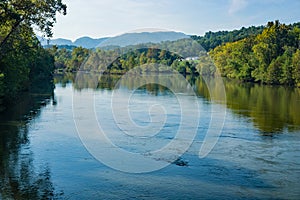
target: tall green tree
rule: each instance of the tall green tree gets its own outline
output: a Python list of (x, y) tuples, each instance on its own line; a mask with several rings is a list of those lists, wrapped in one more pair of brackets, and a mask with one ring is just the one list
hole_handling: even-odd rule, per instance
[(4, 52), (4, 48), (8, 47), (7, 43), (12, 36), (14, 34), (18, 31), (18, 27), (22, 26), (24, 24), (31, 27), (34, 26), (38, 27), (42, 33), (43, 33), (48, 37), (52, 37), (52, 29), (56, 20), (56, 15), (58, 11), (65, 15), (67, 6), (60, 0), (2, 0), (0, 3), (0, 11), (1, 31), (0, 50), (2, 54)]
[(300, 49), (297, 49), (297, 50), (294, 54), (292, 58), (293, 72), (293, 77), (297, 86), (300, 87)]
[(234, 42), (225, 44), (214, 49), (210, 53), (216, 65), (221, 72), (221, 75), (231, 78), (236, 78), (245, 81), (253, 81), (262, 83), (273, 84), (298, 85), (298, 53), (300, 41), (300, 29), (295, 25), (288, 25), (282, 24), (278, 21), (273, 22), (269, 22), (261, 34)]
[(53, 68), (53, 58), (50, 53), (42, 48), (34, 32), (33, 28), (38, 28), (44, 35), (49, 37), (52, 36), (52, 28), (56, 20), (56, 14), (59, 12), (66, 15), (66, 5), (61, 2), (61, 0), (2, 0), (0, 3), (0, 73), (1, 77), (0, 84), (0, 104), (4, 105), (8, 102), (12, 102), (11, 99), (15, 99), (22, 90), (28, 90), (30, 85), (38, 78), (43, 78), (43, 81), (47, 81), (52, 78)]

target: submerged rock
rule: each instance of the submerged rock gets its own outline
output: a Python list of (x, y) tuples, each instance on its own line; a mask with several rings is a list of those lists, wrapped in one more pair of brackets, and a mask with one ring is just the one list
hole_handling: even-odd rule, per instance
[(179, 158), (172, 163), (175, 164), (179, 166), (188, 166), (188, 162), (183, 160), (181, 159), (183, 158)]

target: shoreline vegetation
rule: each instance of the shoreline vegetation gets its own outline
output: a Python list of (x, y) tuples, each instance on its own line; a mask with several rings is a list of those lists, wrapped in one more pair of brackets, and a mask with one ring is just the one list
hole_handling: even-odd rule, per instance
[[(278, 21), (270, 22), (265, 26), (252, 27), (231, 31), (208, 32), (203, 36), (190, 36), (193, 40), (201, 45), (204, 49), (197, 49), (190, 39), (182, 39), (175, 41), (169, 41), (163, 42), (158, 45), (148, 44), (135, 45), (127, 48), (132, 50), (125, 54), (117, 54), (123, 50), (123, 48), (117, 47), (102, 49), (88, 49), (80, 47), (75, 47), (69, 48), (57, 46), (48, 47), (55, 59), (55, 72), (58, 73), (83, 71), (90, 72), (96, 72), (106, 74), (117, 74), (121, 75), (137, 67), (135, 73), (156, 72), (164, 73), (171, 70), (175, 70), (184, 75), (204, 76), (206, 75), (213, 76), (216, 72), (216, 67), (222, 77), (239, 80), (241, 82), (248, 82), (272, 85), (283, 85), (295, 87), (300, 87), (300, 23), (295, 23), (290, 25), (282, 24)], [(109, 56), (111, 62), (99, 63), (99, 59)], [(183, 54), (190, 55), (195, 52), (199, 53), (192, 58), (185, 58)], [(159, 69), (158, 64), (166, 65), (171, 69)], [(152, 63), (152, 67), (145, 69), (139, 66), (147, 65)], [(97, 63), (87, 63), (95, 60), (98, 59)], [(145, 46), (153, 46), (145, 49)], [(163, 49), (171, 49), (168, 51)]]
[(255, 36), (250, 36), (238, 41), (224, 44), (215, 48), (209, 53), (214, 61), (222, 76), (234, 79), (238, 79), (247, 82), (254, 82), (273, 85), (277, 85), (300, 86), (300, 23), (289, 25), (282, 24), (278, 21), (273, 22), (269, 22), (263, 31), (263, 32)]
[(38, 40), (34, 30), (38, 30), (46, 36), (51, 38), (52, 34), (52, 29), (56, 20), (57, 13), (66, 14), (66, 5), (61, 2), (61, 0), (54, 0), (36, 1), (26, 0), (20, 1), (7, 0), (0, 2), (0, 88), (0, 111), (4, 110), (12, 104), (16, 104), (24, 92), (29, 91), (34, 92), (39, 89), (48, 89), (53, 80), (54, 64), (54, 58), (50, 53), (48, 49), (43, 48)]
[[(184, 75), (200, 76), (214, 76), (217, 70), (221, 76), (246, 82), (275, 85), (285, 85), (295, 87), (300, 87), (300, 22), (289, 25), (282, 24), (278, 21), (270, 22), (265, 26), (243, 28), (231, 31), (208, 32), (203, 36), (192, 36), (188, 39), (182, 39), (174, 41), (165, 41), (158, 44), (140, 44), (121, 48), (116, 46), (93, 49), (87, 49), (82, 47), (54, 46), (43, 47), (39, 41), (33, 27), (37, 28), (48, 37), (52, 37), (52, 29), (56, 20), (56, 13), (66, 14), (66, 5), (59, 0), (48, 2), (41, 6), (35, 1), (10, 1), (0, 2), (1, 15), (0, 44), (0, 112), (10, 105), (15, 103), (23, 92), (34, 90), (34, 86), (52, 84), (54, 74), (82, 71), (87, 72), (99, 72), (105, 74), (123, 74), (134, 69), (134, 74), (139, 74), (152, 72), (161, 73), (169, 73), (175, 70)], [(37, 9), (26, 9), (33, 6)], [(105, 57), (105, 62), (99, 61)]]

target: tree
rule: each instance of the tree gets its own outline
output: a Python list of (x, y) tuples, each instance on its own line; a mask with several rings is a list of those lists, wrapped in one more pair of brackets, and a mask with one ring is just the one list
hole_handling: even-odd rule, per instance
[(185, 62), (179, 62), (178, 66), (177, 67), (177, 71), (185, 76), (186, 74), (186, 67), (188, 63), (187, 61)]
[(268, 68), (266, 75), (266, 81), (264, 82), (271, 84), (280, 84), (280, 82), (282, 74), (283, 58), (281, 57), (276, 58), (278, 59), (273, 60)]
[(42, 48), (33, 30), (33, 27), (37, 28), (47, 36), (49, 37), (53, 34), (51, 30), (56, 20), (56, 13), (59, 12), (66, 14), (66, 5), (61, 2), (61, 0), (2, 0), (0, 3), (0, 71), (1, 78), (0, 83), (0, 104), (5, 105), (13, 102), (21, 91), (29, 90), (30, 86), (37, 80), (46, 82), (52, 80), (53, 68), (53, 58), (50, 53)]
[(219, 69), (222, 75), (231, 78), (236, 78), (245, 81), (252, 81), (271, 84), (279, 84), (294, 85), (298, 75), (298, 57), (297, 59), (298, 53), (294, 54), (297, 48), (299, 49), (300, 35), (300, 30), (296, 25), (290, 26), (279, 23), (279, 21), (269, 22), (266, 27), (261, 33), (254, 37), (251, 36), (247, 38), (234, 42), (225, 44), (214, 49), (210, 53), (216, 65)]
[(293, 73), (292, 56), (293, 56), (294, 48), (290, 47), (286, 47), (286, 49), (285, 53), (281, 56), (282, 62), (282, 75), (280, 81), (281, 85), (282, 84), (290, 85), (290, 86), (294, 85)]
[(297, 86), (300, 87), (300, 51), (298, 48), (297, 50), (294, 54), (292, 58), (292, 64), (294, 69), (293, 72), (293, 77)]
[(74, 48), (71, 54), (72, 56), (67, 65), (67, 71), (71, 71), (73, 72), (79, 70), (82, 64), (88, 56), (90, 52), (88, 49), (81, 47), (76, 47), (78, 48)]
[(192, 39), (196, 40), (204, 49), (208, 51), (212, 50), (221, 45), (237, 41), (254, 36), (258, 35), (259, 34), (263, 31), (264, 27), (260, 26), (256, 27), (252, 26), (247, 28), (244, 27), (239, 30), (230, 31), (226, 31), (210, 32), (212, 31), (206, 32), (204, 36), (192, 36)]
[(13, 34), (17, 32), (17, 28), (25, 24), (28, 26), (33, 26), (33, 25), (37, 26), (40, 30), (42, 32), (48, 37), (52, 37), (52, 29), (56, 20), (56, 13), (59, 12), (66, 14), (66, 5), (61, 2), (61, 0), (5, 0), (0, 2), (0, 18), (1, 24), (5, 24), (5, 31), (1, 31), (1, 35), (0, 50), (3, 54), (3, 50), (9, 39)]

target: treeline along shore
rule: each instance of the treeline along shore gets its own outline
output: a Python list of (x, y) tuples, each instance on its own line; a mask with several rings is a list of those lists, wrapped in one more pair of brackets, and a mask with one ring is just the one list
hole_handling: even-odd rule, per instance
[[(103, 58), (121, 51), (122, 47), (106, 48), (88, 49), (80, 47), (64, 46), (53, 46), (49, 47), (51, 52), (55, 59), (56, 72), (75, 72), (79, 70), (95, 71), (116, 74), (122, 74), (138, 66), (151, 63), (155, 63), (167, 65), (183, 74), (202, 75), (215, 75), (217, 67), (219, 73), (224, 77), (235, 79), (245, 82), (252, 82), (264, 84), (277, 85), (300, 86), (300, 23), (296, 23), (288, 25), (277, 22), (269, 22), (264, 26), (242, 28), (239, 30), (230, 31), (208, 32), (203, 36), (191, 36), (191, 38), (202, 46), (206, 52), (196, 49), (190, 39), (182, 39), (175, 41), (166, 41), (161, 43), (158, 48), (143, 48), (143, 45), (135, 45), (134, 50), (120, 56), (106, 67), (100, 64), (87, 69), (83, 65), (87, 57), (92, 57)], [(181, 56), (184, 54), (194, 53), (196, 50), (200, 53), (193, 58), (185, 59)], [(180, 49), (182, 54), (173, 53), (165, 50), (166, 49)], [(153, 65), (152, 71), (166, 71), (157, 68)], [(206, 51), (213, 62), (207, 62)], [(143, 73), (142, 67), (139, 72)]]
[[(162, 42), (155, 48), (155, 44), (150, 48), (145, 44), (134, 45), (130, 47), (111, 47), (87, 49), (82, 47), (66, 46), (49, 46), (43, 47), (39, 41), (32, 27), (37, 26), (50, 38), (52, 34), (51, 30), (56, 20), (56, 12), (66, 14), (66, 6), (59, 0), (43, 7), (34, 1), (5, 1), (0, 4), (1, 13), (0, 48), (0, 111), (16, 101), (22, 92), (30, 90), (41, 83), (52, 83), (54, 73), (75, 72), (80, 70), (98, 72), (109, 74), (123, 74), (135, 68), (135, 73), (156, 72), (168, 72), (175, 70), (184, 75), (201, 76), (212, 76), (219, 72), (221, 76), (246, 82), (275, 85), (285, 85), (293, 87), (300, 87), (300, 22), (288, 25), (280, 23), (279, 21), (269, 22), (264, 26), (243, 28), (231, 31), (208, 32), (203, 36), (193, 36), (189, 38)], [(87, 64), (90, 59), (99, 59), (106, 57), (113, 58), (111, 62), (94, 64), (96, 63)], [(196, 43), (203, 48), (198, 50)], [(194, 57), (185, 57), (193, 53)], [(33, 10), (27, 8), (30, 7), (37, 7)], [(126, 48), (126, 53), (120, 54)], [(130, 48), (135, 49), (130, 52)], [(142, 67), (147, 64), (147, 68)]]

